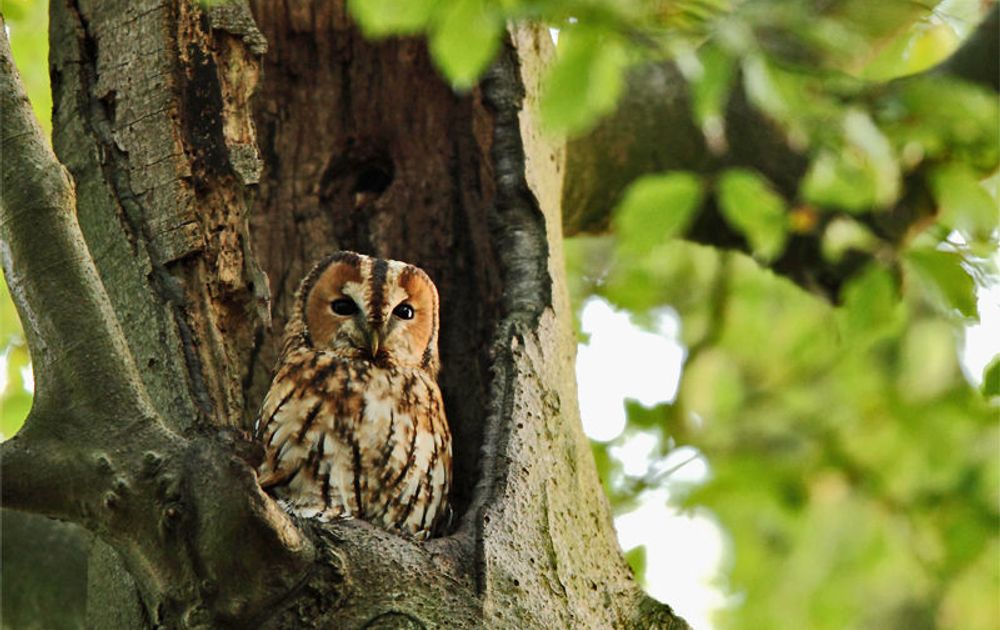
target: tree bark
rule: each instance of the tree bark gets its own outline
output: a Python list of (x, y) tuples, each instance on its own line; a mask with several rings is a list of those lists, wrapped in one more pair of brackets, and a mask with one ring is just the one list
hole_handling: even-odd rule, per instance
[(0, 511), (0, 537), (2, 561), (0, 568), (3, 587), (0, 591), (4, 627), (28, 630), (74, 630), (83, 628), (87, 602), (88, 552), (92, 536), (80, 527), (32, 514), (4, 509)]
[[(4, 270), (28, 332), (39, 392), (24, 430), (2, 446), (3, 505), (73, 521), (97, 535), (87, 563), (87, 625), (93, 627), (431, 628), (686, 627), (670, 610), (644, 596), (622, 558), (576, 406), (572, 335), (560, 244), (563, 147), (538, 133), (535, 97), (552, 42), (542, 27), (512, 27), (499, 57), (479, 87), (456, 95), (432, 68), (424, 42), (405, 38), (372, 43), (361, 38), (340, 2), (265, 2), (209, 6), (173, 0), (52, 0), (51, 21), (55, 159), (32, 124), (8, 54), (3, 56), (4, 200), (0, 203)], [(327, 525), (291, 520), (260, 490), (250, 466), (257, 449), (243, 439), (266, 387), (293, 288), (313, 260), (339, 247), (403, 259), (424, 266), (442, 291), (442, 388), (455, 440), (455, 527), (447, 536), (419, 545), (358, 522)]]

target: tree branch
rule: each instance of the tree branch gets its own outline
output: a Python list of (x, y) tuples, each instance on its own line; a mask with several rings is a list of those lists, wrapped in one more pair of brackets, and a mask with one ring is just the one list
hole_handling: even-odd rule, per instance
[[(158, 624), (184, 626), (240, 624), (288, 593), (312, 562), (312, 548), (273, 501), (263, 494), (247, 464), (233, 455), (237, 447), (213, 435), (188, 440), (167, 429), (152, 406), (77, 221), (75, 192), (66, 172), (54, 156), (34, 118), (13, 62), (7, 37), (0, 22), (0, 109), (2, 113), (2, 202), (0, 206), (0, 253), (9, 286), (26, 329), (36, 376), (36, 399), (24, 429), (0, 447), (3, 505), (11, 508), (34, 511), (79, 522), (113, 546), (124, 558)], [(231, 553), (233, 540), (245, 546), (240, 554)], [(227, 579), (243, 572), (243, 580)]]
[[(607, 231), (612, 211), (630, 183), (643, 174), (685, 169), (709, 176), (731, 167), (748, 167), (763, 173), (794, 208), (800, 182), (808, 167), (808, 157), (787, 144), (785, 132), (750, 102), (741, 81), (735, 81), (725, 113), (727, 152), (713, 155), (693, 118), (689, 86), (675, 63), (667, 62), (636, 67), (629, 75), (627, 87), (616, 111), (604, 119), (591, 133), (568, 142), (566, 184), (563, 197), (565, 234)], [(835, 298), (841, 284), (869, 259), (867, 254), (851, 252), (836, 264), (824, 259), (820, 242), (825, 224), (840, 213), (833, 211), (823, 213), (812, 232), (792, 234), (784, 254), (769, 266), (803, 286)], [(998, 90), (997, 11), (996, 6), (977, 30), (949, 59), (930, 72), (953, 76)], [(894, 208), (874, 210), (859, 217), (891, 244), (903, 239), (910, 228), (933, 212), (927, 201), (927, 188), (922, 173), (911, 174), (906, 186), (908, 194)], [(749, 251), (747, 240), (723, 219), (713, 195), (709, 195), (684, 238), (707, 245)]]
[[(196, 618), (213, 627), (229, 624), (242, 625), (282, 598), (302, 579), (314, 559), (313, 547), (275, 503), (264, 494), (247, 464), (233, 455), (234, 445), (212, 435), (186, 441), (155, 423), (140, 422), (130, 431), (108, 431), (100, 435), (90, 434), (81, 442), (65, 442), (36, 428), (27, 435), (23, 431), (2, 445), (3, 505), (70, 519), (93, 531), (118, 551), (138, 584), (154, 622), (175, 628)], [(96, 427), (109, 423), (104, 416), (90, 419)], [(233, 554), (233, 541), (239, 541), (241, 552)]]
[[(8, 39), (0, 19), (0, 127), (2, 134), (0, 181), (0, 262), (25, 329), (36, 377), (35, 408), (64, 408), (67, 400), (90, 410), (106, 409), (112, 403), (124, 417), (153, 419), (154, 413), (143, 392), (137, 370), (77, 222), (75, 193), (69, 175), (57, 160), (35, 118), (12, 57)], [(73, 430), (72, 416), (58, 429), (65, 435)], [(85, 322), (87, 334), (80, 335), (81, 322)], [(39, 421), (29, 419), (28, 426)]]
[[(36, 389), (33, 406), (23, 429), (0, 447), (4, 505), (10, 507), (38, 511), (54, 517), (80, 519), (84, 514), (79, 499), (85, 496), (93, 474), (76, 450), (88, 445), (102, 453), (115, 444), (113, 440), (148, 426), (163, 441), (170, 441), (151, 406), (76, 219), (76, 201), (72, 182), (50, 147), (34, 115), (13, 61), (5, 29), (0, 30), (0, 125), (3, 131), (0, 213), (0, 254), (6, 279), (25, 328), (35, 374)], [(81, 322), (87, 331), (81, 335)]]

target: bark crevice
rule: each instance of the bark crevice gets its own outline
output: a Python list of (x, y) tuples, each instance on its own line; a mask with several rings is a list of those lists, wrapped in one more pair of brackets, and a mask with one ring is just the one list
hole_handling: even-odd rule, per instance
[[(187, 321), (187, 303), (182, 287), (166, 265), (176, 259), (163, 252), (147, 218), (148, 212), (132, 185), (130, 174), (130, 157), (114, 136), (114, 116), (109, 114), (109, 102), (114, 104), (115, 94), (112, 90), (102, 94), (97, 93), (98, 77), (98, 41), (91, 32), (88, 19), (78, 0), (67, 0), (68, 15), (75, 19), (79, 54), (78, 61), (80, 83), (77, 93), (80, 118), (102, 157), (100, 167), (106, 188), (113, 196), (122, 226), (134, 251), (141, 247), (144, 257), (150, 266), (149, 287), (168, 310), (182, 349), (190, 397), (201, 416), (199, 423), (205, 423), (215, 406), (203, 376), (203, 366), (198, 353), (196, 337)], [(173, 257), (184, 257), (189, 251), (174, 251)]]
[(503, 304), (506, 318), (525, 318), (529, 326), (535, 325), (543, 310), (552, 304), (552, 285), (548, 267), (548, 242), (544, 216), (525, 178), (525, 149), (522, 141), (519, 116), (526, 96), (515, 49), (509, 41), (503, 45), (500, 55), (482, 81), (481, 87), (485, 105), (494, 113), (494, 126), (491, 156), (496, 184), (494, 214), (491, 225), (504, 274)]

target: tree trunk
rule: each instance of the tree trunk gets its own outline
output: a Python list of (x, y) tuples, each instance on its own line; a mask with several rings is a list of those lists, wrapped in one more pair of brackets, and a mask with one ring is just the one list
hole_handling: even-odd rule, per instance
[[(79, 523), (97, 535), (87, 560), (86, 625), (101, 628), (186, 627), (529, 628), (686, 627), (670, 610), (643, 595), (622, 558), (577, 409), (570, 318), (561, 251), (562, 144), (538, 133), (536, 109), (539, 76), (553, 46), (545, 28), (512, 27), (497, 61), (477, 88), (458, 95), (436, 74), (422, 40), (365, 41), (339, 2), (263, 2), (209, 6), (173, 0), (52, 0), (53, 148), (73, 182), (36, 138), (6, 52), (2, 78), (4, 146), (3, 264), (35, 358), (37, 399), (23, 431), (3, 445), (3, 505)], [(314, 260), (338, 248), (412, 261), (426, 269), (441, 290), (443, 391), (454, 439), (456, 521), (449, 535), (418, 545), (358, 522), (327, 525), (291, 520), (259, 488), (250, 467), (256, 448), (244, 439), (267, 385), (294, 288)]]

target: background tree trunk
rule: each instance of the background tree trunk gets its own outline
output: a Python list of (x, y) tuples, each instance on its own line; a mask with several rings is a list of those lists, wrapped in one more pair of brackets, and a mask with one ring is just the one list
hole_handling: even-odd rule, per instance
[[(667, 608), (645, 597), (623, 562), (577, 409), (569, 309), (561, 253), (562, 145), (538, 133), (535, 111), (540, 72), (552, 50), (544, 28), (513, 27), (495, 64), (477, 88), (458, 96), (436, 75), (422, 40), (362, 40), (340, 2), (263, 2), (202, 8), (184, 1), (53, 0), (51, 11), (54, 149), (75, 183), (75, 194), (38, 179), (54, 200), (33, 221), (64, 239), (48, 246), (65, 262), (45, 266), (28, 255), (38, 238), (18, 197), (5, 198), (5, 270), (28, 331), (40, 393), (23, 432), (3, 445), (4, 505), (78, 522), (97, 535), (88, 558), (87, 626), (100, 628), (179, 627), (539, 627), (685, 627)], [(316, 258), (340, 248), (403, 259), (425, 267), (440, 289), (442, 300), (442, 386), (455, 441), (455, 525), (450, 535), (419, 546), (357, 522), (325, 527), (289, 520), (255, 485), (247, 463), (255, 449), (242, 439), (262, 398), (295, 285)], [(21, 167), (45, 152), (7, 131), (20, 102), (4, 100), (5, 183), (37, 177)], [(43, 284), (42, 273), (77, 281), (83, 310), (34, 322), (67, 295)], [(96, 356), (102, 369), (83, 369)]]

